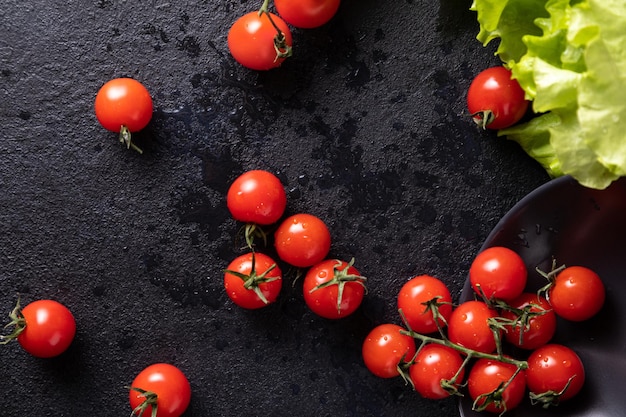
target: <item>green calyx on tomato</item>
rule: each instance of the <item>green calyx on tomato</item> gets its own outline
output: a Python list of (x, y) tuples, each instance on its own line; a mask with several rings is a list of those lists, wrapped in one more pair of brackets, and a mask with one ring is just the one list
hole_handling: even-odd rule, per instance
[(278, 26), (274, 21), (270, 12), (269, 11), (269, 0), (265, 0), (258, 12), (260, 18), (264, 14), (266, 15), (272, 26), (276, 29), (277, 33), (274, 39), (274, 48), (276, 52), (276, 60), (283, 59), (292, 56), (292, 48), (287, 41), (287, 38), (285, 34)]
[(7, 344), (13, 340), (17, 339), (20, 334), (25, 330), (26, 326), (26, 321), (21, 311), (20, 300), (18, 296), (16, 305), (10, 313), (8, 317), (12, 320), (5, 326), (5, 328), (13, 326), (13, 331), (9, 334), (0, 336), (0, 344), (4, 345)]
[(131, 417), (133, 416), (142, 417), (145, 411), (150, 407), (151, 409), (151, 417), (157, 417), (158, 407), (158, 396), (155, 392), (147, 391), (143, 389), (131, 386), (126, 388), (139, 393), (141, 397), (145, 398), (137, 407), (133, 409), (131, 413)]
[(308, 292), (312, 293), (323, 288), (334, 285), (338, 285), (337, 296), (337, 302), (336, 304), (337, 310), (340, 314), (342, 304), (343, 294), (345, 285), (349, 282), (353, 282), (357, 283), (367, 290), (365, 285), (366, 277), (356, 274), (350, 274), (349, 269), (354, 265), (355, 260), (353, 257), (343, 269), (338, 269), (343, 263), (339, 260), (333, 269), (334, 273), (332, 279), (317, 285)]
[(261, 301), (266, 305), (270, 303), (259, 286), (263, 283), (267, 283), (281, 279), (278, 277), (268, 277), (268, 274), (278, 266), (275, 263), (263, 272), (259, 274), (256, 270), (255, 252), (251, 251), (251, 270), (249, 274), (245, 274), (238, 271), (226, 269), (224, 272), (235, 276), (245, 281), (243, 285), (245, 289), (254, 291)]

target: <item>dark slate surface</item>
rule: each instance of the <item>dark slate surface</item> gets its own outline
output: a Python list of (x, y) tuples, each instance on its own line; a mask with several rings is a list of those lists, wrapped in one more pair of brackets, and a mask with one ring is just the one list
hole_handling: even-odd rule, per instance
[[(144, 366), (159, 361), (173, 362), (188, 374), (194, 394), (186, 416), (455, 416), (455, 401), (432, 402), (421, 399), (400, 380), (381, 380), (370, 375), (361, 362), (360, 347), (367, 332), (380, 322), (398, 322), (394, 299), (403, 282), (416, 274), (431, 273), (447, 281), (458, 299), (470, 261), (493, 226), (521, 198), (549, 178), (517, 145), (476, 129), (465, 113), (465, 92), (473, 75), (498, 60), (475, 40), (478, 27), (468, 1), (344, 0), (337, 17), (324, 28), (294, 31), (295, 55), (278, 70), (258, 74), (235, 65), (226, 48), (226, 30), (239, 15), (259, 7), (261, 1), (94, 1), (4, 0), (0, 8), (0, 306), (8, 314), (20, 292), (23, 303), (49, 297), (68, 305), (76, 316), (79, 331), (69, 351), (52, 361), (29, 357), (14, 343), (0, 350), (0, 415), (5, 416), (121, 416), (130, 414), (125, 387)], [(351, 318), (334, 322), (315, 317), (304, 305), (299, 283), (285, 286), (278, 303), (262, 311), (243, 311), (229, 302), (222, 289), (222, 270), (239, 252), (233, 238), (239, 226), (229, 218), (224, 199), (228, 184), (242, 171), (259, 168), (277, 172), (289, 194), (288, 213), (307, 211), (322, 217), (333, 231), (332, 257), (356, 258), (356, 265), (369, 279), (369, 293), (361, 309)], [(145, 150), (144, 156), (125, 149), (97, 123), (92, 108), (95, 94), (104, 81), (126, 75), (142, 81), (152, 93), (156, 109), (150, 126), (135, 138)]]

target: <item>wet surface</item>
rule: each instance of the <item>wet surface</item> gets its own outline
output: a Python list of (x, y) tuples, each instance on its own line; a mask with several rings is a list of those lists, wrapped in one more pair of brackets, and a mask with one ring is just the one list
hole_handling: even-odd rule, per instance
[[(455, 298), (459, 297), (470, 261), (500, 217), (522, 197), (548, 180), (547, 175), (514, 144), (476, 129), (465, 113), (465, 91), (474, 74), (497, 60), (473, 38), (479, 29), (467, 2), (344, 1), (335, 19), (321, 29), (294, 30), (295, 54), (279, 69), (260, 74), (240, 67), (231, 59), (226, 46), (226, 30), (239, 15), (259, 7), (256, 3), (219, 1), (139, 2), (104, 0), (88, 3), (35, 1), (23, 4), (11, 1), (0, 10), (0, 208), (0, 304), (8, 314), (19, 292), (24, 303), (41, 298), (54, 298), (72, 308), (78, 323), (78, 333), (71, 349), (59, 358), (44, 361), (27, 356), (16, 343), (1, 348), (0, 407), (3, 416), (127, 415), (130, 411), (125, 387), (144, 366), (161, 360), (179, 365), (190, 378), (194, 396), (186, 416), (302, 415), (307, 416), (452, 416), (457, 412), (454, 401), (432, 402), (421, 399), (400, 380), (380, 380), (369, 374), (359, 357), (362, 339), (377, 323), (398, 322), (394, 299), (403, 282), (417, 274), (430, 273), (448, 282)], [(248, 169), (266, 169), (278, 174), (288, 194), (287, 215), (305, 210), (327, 221), (333, 238), (330, 256), (356, 260), (355, 266), (368, 278), (369, 290), (361, 310), (342, 322), (316, 318), (303, 303), (300, 281), (285, 285), (277, 303), (261, 311), (244, 311), (232, 305), (222, 289), (222, 270), (239, 252), (238, 225), (231, 219), (224, 203), (228, 185), (236, 176)], [(145, 152), (142, 156), (123, 148), (112, 134), (99, 127), (92, 110), (95, 94), (104, 81), (127, 75), (142, 81), (152, 93), (156, 109), (149, 127), (134, 137)]]

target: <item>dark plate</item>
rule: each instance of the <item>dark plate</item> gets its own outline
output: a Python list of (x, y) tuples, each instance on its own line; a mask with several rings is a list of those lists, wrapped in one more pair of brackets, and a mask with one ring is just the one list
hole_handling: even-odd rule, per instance
[[(529, 269), (529, 290), (537, 290), (546, 280), (534, 271), (536, 267), (549, 271), (554, 256), (558, 264), (586, 266), (595, 270), (602, 277), (607, 293), (606, 303), (599, 314), (586, 322), (572, 324), (560, 319), (553, 342), (565, 344), (575, 350), (584, 362), (587, 376), (584, 388), (577, 397), (547, 410), (534, 406), (527, 400), (518, 408), (505, 413), (510, 417), (566, 416), (571, 417), (620, 417), (626, 414), (626, 394), (622, 385), (626, 378), (626, 304), (623, 299), (626, 294), (626, 178), (617, 181), (605, 190), (594, 190), (582, 187), (570, 177), (562, 177), (548, 183), (534, 191), (517, 203), (499, 222), (486, 240), (481, 249), (493, 246), (505, 246), (519, 252)], [(488, 413), (473, 412), (470, 398), (462, 398), (459, 404), (460, 414), (465, 417), (483, 416)], [(459, 301), (464, 301), (474, 297), (467, 281)]]

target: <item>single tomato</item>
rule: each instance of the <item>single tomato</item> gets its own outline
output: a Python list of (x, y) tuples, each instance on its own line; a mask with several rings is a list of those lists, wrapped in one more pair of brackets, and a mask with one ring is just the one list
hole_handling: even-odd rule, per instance
[(532, 352), (527, 361), (528, 365), (527, 374), (527, 384), (533, 400), (543, 404), (553, 404), (570, 399), (580, 392), (584, 384), (585, 378), (585, 371), (583, 363), (579, 356), (569, 347), (558, 344), (548, 344)]
[(471, 286), (478, 295), (490, 299), (494, 298), (506, 301), (514, 299), (524, 291), (527, 281), (527, 269), (523, 260), (516, 252), (508, 248), (499, 246), (494, 246), (484, 250), (477, 255), (470, 266), (469, 275)]
[(285, 21), (295, 27), (309, 29), (321, 26), (328, 22), (336, 13), (340, 5), (340, 0), (274, 0), (274, 4), (277, 12)]
[(304, 213), (299, 213), (284, 219), (275, 232), (274, 237), (274, 244), (279, 258), (293, 266), (303, 268), (312, 266), (322, 261), (326, 257), (329, 252), (331, 244), (331, 237), (329, 229), (326, 225), (320, 218), (310, 214)]
[(129, 400), (132, 411), (131, 416), (176, 417), (180, 417), (187, 409), (191, 399), (191, 387), (189, 381), (180, 369), (170, 364), (164, 363), (157, 363), (147, 367), (138, 374), (130, 387)]
[[(446, 285), (440, 280), (434, 277), (427, 275), (421, 275), (412, 278), (403, 285), (398, 294), (397, 305), (410, 329), (416, 332), (424, 334), (432, 333), (438, 331), (438, 326), (442, 328), (446, 326), (448, 320), (452, 312), (452, 301), (450, 292)], [(438, 320), (434, 320), (433, 309), (438, 310)]]
[(226, 269), (224, 276), (224, 287), (227, 295), (235, 304), (243, 308), (250, 309), (258, 309), (276, 301), (282, 287), (282, 272), (272, 258), (264, 254), (255, 252), (251, 252), (238, 257), (231, 262)]
[(462, 384), (464, 375), (463, 360), (459, 352), (450, 347), (434, 343), (430, 343), (420, 349), (409, 369), (409, 374), (416, 391), (424, 398), (433, 399), (441, 399), (449, 397), (453, 392), (457, 392)]
[(503, 310), (500, 314), (503, 318), (511, 322), (511, 325), (506, 325), (504, 334), (506, 341), (517, 347), (529, 350), (536, 349), (548, 343), (552, 338), (556, 331), (557, 322), (556, 315), (547, 300), (542, 296), (532, 293), (522, 293), (521, 295), (508, 303), (510, 309)]
[(484, 302), (471, 300), (463, 303), (453, 310), (448, 321), (448, 337), (451, 342), (469, 349), (475, 350), (484, 353), (493, 353), (496, 349), (496, 340), (490, 324), (490, 320), (498, 316), (497, 312), (488, 306)]
[(247, 223), (252, 223), (260, 225), (268, 225), (277, 222), (283, 214), (286, 207), (287, 201), (285, 190), (280, 180), (273, 174), (267, 171), (261, 170), (252, 170), (244, 173), (235, 179), (229, 188), (227, 195), (227, 206), (231, 214), (235, 220)]
[[(526, 389), (526, 375), (524, 370), (519, 371), (516, 365), (490, 359), (479, 359), (472, 367), (469, 373), (467, 385), (470, 396), (474, 402), (474, 408), (481, 411), (484, 410), (493, 413), (501, 413), (512, 410), (518, 406), (525, 397)], [(491, 396), (497, 390), (501, 390), (498, 394)]]
[(400, 333), (404, 329), (397, 324), (386, 323), (377, 326), (369, 332), (362, 346), (362, 354), (364, 362), (369, 371), (375, 375), (382, 378), (392, 378), (400, 375), (398, 367), (402, 362), (407, 363), (411, 361), (416, 352), (415, 340), (410, 336)]
[(555, 312), (559, 316), (570, 321), (583, 321), (589, 319), (598, 313), (604, 304), (606, 296), (604, 285), (597, 273), (590, 269), (582, 266), (570, 266), (558, 273), (547, 294), (547, 298)]

